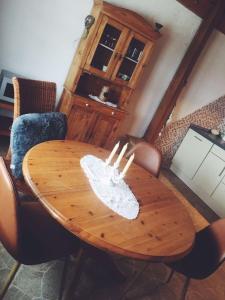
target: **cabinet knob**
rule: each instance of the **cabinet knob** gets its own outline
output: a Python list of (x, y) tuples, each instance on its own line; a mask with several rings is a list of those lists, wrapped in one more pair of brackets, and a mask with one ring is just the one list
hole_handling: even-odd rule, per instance
[(113, 111), (112, 110), (111, 115), (114, 115), (116, 113)]
[(87, 107), (90, 105), (87, 103), (84, 105)]

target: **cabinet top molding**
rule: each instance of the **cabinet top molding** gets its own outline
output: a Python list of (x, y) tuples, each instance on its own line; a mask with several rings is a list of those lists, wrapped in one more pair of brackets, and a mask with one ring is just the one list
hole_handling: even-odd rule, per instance
[(94, 0), (94, 8), (97, 9), (99, 14), (101, 13), (108, 16), (126, 26), (126, 25), (130, 28), (141, 33), (143, 35), (153, 40), (156, 40), (161, 37), (161, 34), (155, 30), (152, 26), (145, 18), (134, 12), (128, 9), (127, 9), (113, 5), (104, 1), (98, 0)]

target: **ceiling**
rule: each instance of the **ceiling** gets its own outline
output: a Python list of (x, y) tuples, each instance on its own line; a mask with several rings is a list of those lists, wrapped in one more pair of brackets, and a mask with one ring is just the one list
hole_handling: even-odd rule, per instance
[[(193, 12), (197, 15), (202, 18), (207, 18), (208, 15), (216, 5), (218, 1), (223, 2), (219, 0), (176, 0), (179, 2), (187, 8)], [(225, 9), (223, 15), (218, 21), (218, 25), (215, 27), (223, 33), (225, 34)]]

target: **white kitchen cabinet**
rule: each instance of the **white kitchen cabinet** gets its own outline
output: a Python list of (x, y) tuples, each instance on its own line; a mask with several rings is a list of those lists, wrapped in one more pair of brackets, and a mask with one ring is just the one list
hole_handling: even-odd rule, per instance
[(223, 182), (221, 182), (216, 189), (212, 195), (212, 199), (210, 207), (221, 217), (225, 217), (225, 183)]
[(225, 217), (225, 153), (224, 142), (218, 137), (213, 136), (210, 132), (200, 128), (201, 127), (196, 127), (196, 131), (190, 128), (177, 151), (172, 161), (170, 169), (210, 207), (219, 217)]
[(225, 166), (225, 161), (223, 160), (212, 152), (210, 152), (207, 156), (198, 170), (196, 174), (193, 179), (193, 183), (197, 186), (205, 193), (210, 196), (214, 191), (217, 186), (222, 179), (224, 174)]
[(212, 147), (213, 143), (208, 140), (193, 130), (189, 129), (186, 135), (176, 153), (172, 161), (171, 169), (174, 173), (178, 175), (182, 172), (187, 178), (192, 179), (195, 174), (206, 156)]

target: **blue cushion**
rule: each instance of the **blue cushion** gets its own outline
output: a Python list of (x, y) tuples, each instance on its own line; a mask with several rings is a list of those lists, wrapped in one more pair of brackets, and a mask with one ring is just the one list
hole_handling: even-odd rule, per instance
[(67, 128), (67, 122), (66, 115), (62, 113), (58, 112), (51, 112), (49, 113), (34, 113), (26, 114), (22, 115), (15, 119), (13, 123), (11, 132), (10, 145), (12, 153), (11, 163), (11, 167), (13, 175), (17, 178), (22, 178), (22, 163), (24, 156), (29, 149), (38, 144), (45, 141), (52, 140), (59, 140), (64, 139), (66, 134)]

